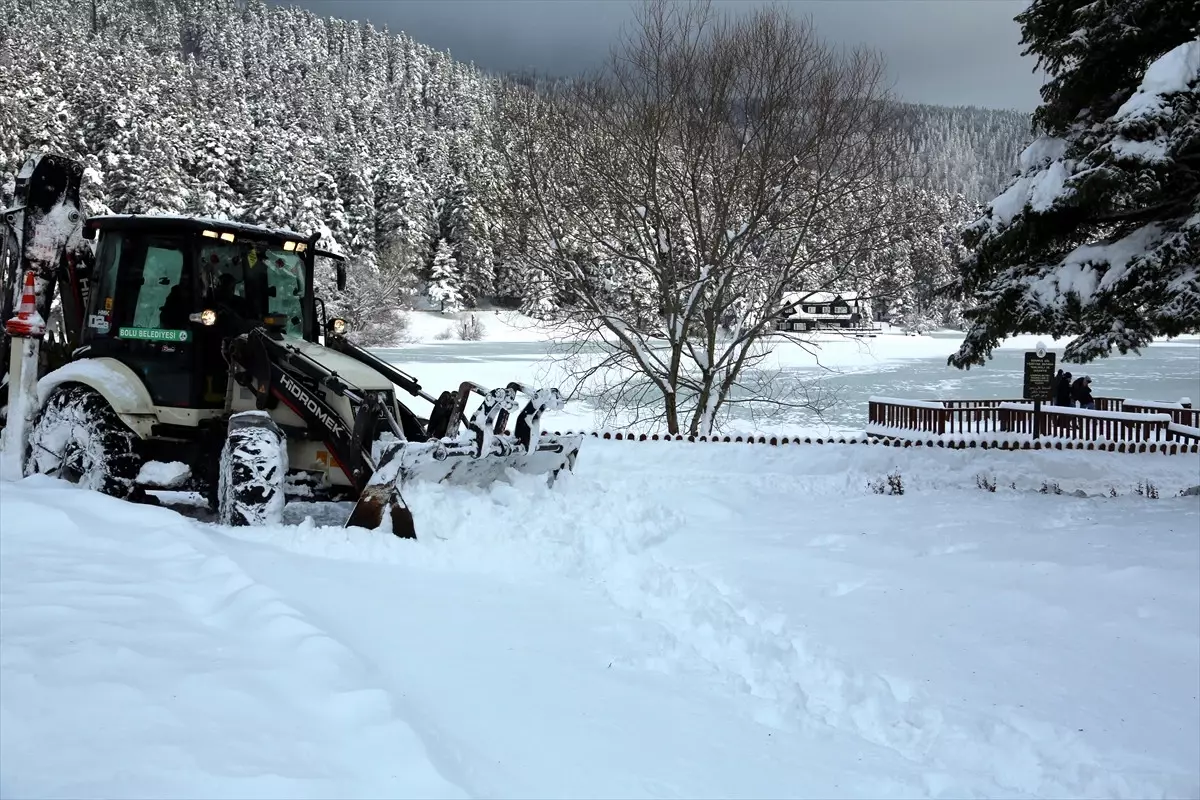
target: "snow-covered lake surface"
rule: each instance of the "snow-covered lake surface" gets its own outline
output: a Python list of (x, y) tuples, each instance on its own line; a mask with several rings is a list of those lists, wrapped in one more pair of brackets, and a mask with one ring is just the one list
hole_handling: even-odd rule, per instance
[[(687, 797), (1125, 797), (1196, 797), (1200, 790), (1200, 497), (1176, 495), (1197, 481), (1198, 457), (1067, 452), (923, 451), (864, 446), (748, 447), (734, 444), (586, 442), (575, 472), (551, 489), (534, 479), (477, 490), (423, 486), (406, 490), (422, 538), (415, 542), (337, 526), (347, 509), (293, 505), (286, 514), (297, 525), (253, 530), (220, 528), (165, 509), (129, 505), (41, 477), (0, 484), (0, 795), (16, 798)], [(902, 476), (903, 495), (876, 494), (867, 487), (891, 471)], [(1139, 481), (1158, 487), (1157, 500), (1135, 493)], [(977, 488), (977, 474), (996, 481), (994, 494)]]
[[(780, 342), (768, 363), (780, 381), (798, 384), (819, 381), (823, 389), (836, 395), (835, 404), (821, 415), (805, 410), (788, 410), (775, 418), (750, 420), (737, 409), (726, 430), (744, 432), (835, 434), (861, 434), (867, 419), (867, 399), (873, 395), (917, 399), (1015, 399), (1021, 396), (1024, 351), (1033, 349), (1039, 337), (1023, 336), (1004, 342), (989, 363), (964, 371), (947, 365), (946, 358), (959, 347), (961, 333), (941, 332), (916, 338), (897, 334), (861, 339), (838, 337), (818, 341), (813, 354), (791, 343)], [(491, 338), (478, 342), (432, 341), (431, 332), (437, 329), (436, 315), (425, 315), (414, 327), (419, 341), (402, 347), (378, 349), (381, 356), (413, 374), (433, 394), (456, 387), (461, 380), (472, 379), (486, 386), (500, 386), (512, 379), (539, 385), (569, 386), (561, 360), (569, 348), (546, 340), (545, 333), (520, 318), (490, 313), (484, 322)], [(1184, 397), (1200, 403), (1200, 338), (1188, 337), (1151, 345), (1139, 354), (1116, 355), (1085, 365), (1058, 364), (1076, 376), (1091, 375), (1094, 395), (1175, 402)], [(547, 426), (592, 429), (623, 426), (621, 419), (608, 423), (588, 397), (575, 397), (565, 411), (547, 418)], [(1066, 342), (1044, 341), (1060, 360)], [(417, 399), (412, 407), (425, 414), (428, 405)], [(636, 425), (638, 432), (650, 432), (654, 425)], [(517, 328), (503, 324), (510, 318), (518, 319)]]

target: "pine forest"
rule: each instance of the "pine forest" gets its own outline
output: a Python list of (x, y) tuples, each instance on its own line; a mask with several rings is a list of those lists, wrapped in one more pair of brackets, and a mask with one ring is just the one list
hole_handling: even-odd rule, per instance
[[(321, 234), (350, 258), (350, 286), (336, 303), (364, 334), (382, 342), (415, 306), (451, 311), (488, 305), (522, 309), (535, 315), (572, 299), (546, 290), (532, 277), (527, 240), (504, 234), (521, 226), (511, 194), (522, 191), (501, 156), (520, 139), (498, 114), (506, 95), (539, 90), (529, 76), (490, 75), (399, 33), (255, 0), (0, 0), (0, 204), (11, 202), (16, 171), (32, 151), (59, 152), (86, 163), (87, 213), (179, 213), (228, 218)], [(1014, 111), (911, 105), (903, 113), (907, 146), (922, 167), (919, 178), (886, 201), (887, 213), (913, 221), (869, 254), (880, 280), (870, 288), (876, 314), (915, 327), (962, 324), (960, 301), (936, 290), (952, 279), (960, 246), (958, 232), (1007, 183), (1030, 136), (1028, 115)]]

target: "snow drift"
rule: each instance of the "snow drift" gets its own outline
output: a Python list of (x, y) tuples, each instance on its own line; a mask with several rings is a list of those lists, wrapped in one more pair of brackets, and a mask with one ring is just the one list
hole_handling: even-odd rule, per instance
[[(1200, 791), (1200, 635), (1198, 499), (1175, 496), (1194, 481), (1200, 458), (1060, 452), (1025, 453), (590, 441), (576, 471), (550, 488), (522, 476), (487, 490), (414, 486), (405, 495), (425, 534), (418, 543), (320, 524), (343, 511), (293, 503), (290, 528), (230, 529), (189, 521), (168, 510), (133, 507), (40, 478), (0, 486), (0, 591), (5, 611), (0, 670), (0, 782), (6, 795), (61, 796), (983, 797), (1189, 797)], [(904, 494), (875, 493), (885, 476), (897, 475)]]

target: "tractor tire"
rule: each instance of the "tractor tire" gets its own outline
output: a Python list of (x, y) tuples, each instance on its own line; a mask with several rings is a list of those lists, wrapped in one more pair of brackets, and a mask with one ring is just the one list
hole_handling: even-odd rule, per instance
[(288, 469), (286, 442), (283, 433), (264, 411), (247, 411), (230, 417), (228, 433), (221, 451), (217, 497), (218, 520), (222, 525), (245, 526), (280, 524), (285, 500), (285, 481)]
[(59, 478), (114, 497), (127, 498), (133, 491), (142, 462), (134, 449), (139, 438), (121, 419), (104, 398), (96, 391), (85, 386), (69, 385), (55, 390), (36, 418), (30, 431), (26, 475), (41, 474)]

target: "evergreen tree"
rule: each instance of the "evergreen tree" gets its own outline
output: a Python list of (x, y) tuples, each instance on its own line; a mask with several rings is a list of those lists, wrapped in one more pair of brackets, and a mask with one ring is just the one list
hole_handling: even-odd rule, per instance
[(461, 289), (461, 277), (450, 244), (444, 239), (440, 239), (435, 254), (427, 293), (431, 301), (437, 304), (442, 312), (454, 312), (462, 309)]
[(1135, 352), (1154, 338), (1200, 330), (1200, 290), (1198, 238), (1200, 231), (1200, 86), (1200, 7), (1191, 0), (1125, 0), (1119, 3), (1076, 0), (1035, 0), (1018, 18), (1027, 48), (1053, 77), (1042, 89), (1043, 103), (1033, 117), (1041, 135), (1020, 155), (1021, 174), (964, 233), (964, 243), (973, 251), (963, 266), (962, 287), (977, 305), (966, 314), (972, 327), (950, 363), (961, 368), (983, 363), (1002, 338), (1022, 332), (1074, 338), (1064, 352), (1065, 361), (1083, 363), (1117, 350)]
[[(508, 95), (533, 96), (563, 82), (528, 76), (498, 79), (402, 35), (260, 0), (0, 0), (0, 208), (11, 202), (16, 172), (31, 153), (56, 152), (81, 160), (85, 167), (83, 198), (87, 213), (155, 211), (220, 217), (321, 233), (347, 251), (350, 282), (344, 307), (369, 307), (355, 296), (402, 308), (421, 280), (429, 286), (439, 239), (449, 247), (454, 269), (438, 279), (456, 292), (452, 306), (496, 302), (542, 314), (570, 310), (575, 300), (543, 281), (529, 266), (550, 245), (533, 224), (532, 186), (507, 168), (504, 153), (521, 148), (521, 133), (499, 117), (499, 101)], [(907, 133), (913, 150), (929, 169), (921, 185), (938, 196), (960, 192), (973, 201), (994, 190), (1026, 138), (1023, 118), (1012, 111), (910, 105)], [(580, 253), (594, 284), (603, 284), (611, 302), (637, 316), (657, 314), (664, 302), (653, 278), (591, 247)], [(677, 220), (663, 220), (680, 272), (693, 271), (698, 257)], [(635, 230), (636, 246), (654, 255), (650, 223)], [(324, 292), (332, 272), (323, 265), (319, 288)]]

